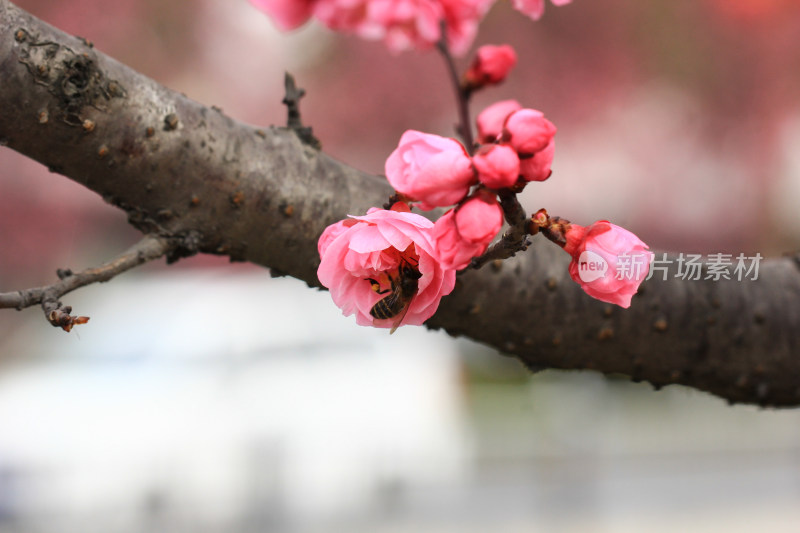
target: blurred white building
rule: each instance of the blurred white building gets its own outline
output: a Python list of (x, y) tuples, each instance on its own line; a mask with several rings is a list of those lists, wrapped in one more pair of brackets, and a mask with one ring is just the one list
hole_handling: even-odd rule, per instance
[(90, 323), (66, 335), (33, 318), (30, 331), (19, 334), (20, 346), (46, 330), (45, 338), (30, 359), (0, 374), (0, 529), (13, 523), (46, 525), (50, 517), (58, 517), (59, 531), (130, 531), (151, 521), (174, 522), (195, 531), (275, 524), (308, 524), (347, 521), (372, 509), (396, 505), (408, 488), (458, 483), (468, 473), (469, 437), (461, 402), (459, 366), (453, 342), (415, 327), (403, 327), (388, 341), (388, 331), (359, 327), (336, 310), (327, 293), (314, 291), (293, 280), (271, 280), (267, 273), (237, 275), (189, 271), (152, 279), (131, 276), (68, 298), (80, 312), (92, 315)]

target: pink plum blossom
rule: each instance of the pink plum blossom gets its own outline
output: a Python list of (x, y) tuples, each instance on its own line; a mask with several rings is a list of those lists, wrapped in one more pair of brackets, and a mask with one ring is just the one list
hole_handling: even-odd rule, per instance
[(469, 87), (476, 88), (491, 84), (498, 84), (504, 81), (510, 71), (517, 64), (517, 55), (514, 49), (509, 45), (483, 45), (477, 51), (475, 57), (470, 67), (465, 74), (465, 81)]
[(481, 146), (473, 157), (473, 164), (477, 171), (479, 181), (491, 189), (498, 189), (510, 187), (516, 183), (520, 174), (520, 160), (515, 150), (508, 145), (500, 144), (490, 144)]
[(352, 31), (362, 38), (370, 40), (383, 40), (389, 49), (396, 52), (411, 49), (428, 49), (441, 37), (440, 22), (446, 15), (439, 1), (432, 0), (322, 0), (335, 5), (359, 3), (365, 5), (359, 9), (364, 15), (364, 20), (354, 27), (350, 28), (329, 23), (334, 17), (319, 16), (324, 23), (335, 30)]
[(433, 228), (433, 236), (437, 257), (444, 268), (459, 270), (468, 266), (472, 258), (483, 254), (502, 226), (503, 220), (503, 212), (495, 196), (487, 191), (483, 190), (471, 197), (460, 206), (450, 210), (437, 220)]
[(449, 47), (454, 54), (460, 55), (466, 52), (474, 39), (480, 21), (494, 0), (250, 0), (253, 4), (271, 16), (282, 30), (289, 30), (298, 27), (312, 15), (329, 28), (335, 31), (354, 34), (369, 40), (383, 40), (388, 47), (395, 52), (410, 49), (429, 49), (441, 39), (440, 21), (445, 21)]
[(638, 291), (639, 286), (647, 276), (653, 253), (648, 251), (648, 246), (633, 233), (602, 219), (585, 228), (576, 224), (570, 224), (566, 232), (566, 242), (564, 249), (573, 257), (569, 267), (570, 275), (590, 297), (626, 308), (630, 306), (632, 296)]
[[(545, 8), (545, 0), (512, 0), (513, 7), (534, 20), (540, 19), (544, 12)], [(561, 6), (571, 3), (571, 0), (551, 0), (554, 5)]]
[(530, 157), (521, 159), (520, 164), (520, 175), (527, 181), (543, 181), (549, 178), (552, 172), (551, 168), (554, 157), (555, 147), (555, 141), (554, 139), (549, 142), (547, 146)]
[(455, 140), (408, 129), (402, 136), (398, 146), (389, 156), (385, 165), (386, 177), (395, 190), (413, 200), (420, 202), (420, 207), (427, 210), (439, 206), (446, 206), (456, 204), (467, 195), (470, 186), (477, 181), (472, 163), (463, 146)]
[(495, 0), (439, 0), (444, 9), (448, 44), (452, 52), (456, 55), (463, 55), (469, 48), (474, 40), (480, 22)]
[(317, 0), (250, 0), (253, 5), (270, 15), (281, 31), (288, 31), (294, 29), (302, 25), (311, 17), (313, 7)]
[(488, 143), (493, 142), (501, 135), (505, 121), (514, 112), (522, 109), (521, 104), (515, 100), (511, 99), (497, 102), (487, 107), (478, 115), (476, 120), (480, 142)]
[[(327, 227), (317, 243), (321, 261), (317, 274), (321, 284), (329, 289), (333, 300), (346, 316), (355, 314), (358, 325), (392, 328), (396, 320), (402, 319), (402, 324), (420, 325), (434, 314), (442, 297), (453, 290), (455, 282), (455, 271), (443, 267), (436, 257), (431, 232), (434, 223), (417, 214), (401, 211), (371, 208), (365, 216), (354, 216)], [(378, 282), (381, 292), (392, 289), (392, 279), (396, 279), (400, 266), (410, 266), (419, 271), (418, 290), (408, 305), (404, 316), (380, 320), (373, 317), (369, 312), (377, 302), (387, 296), (375, 290), (370, 279)]]
[(553, 138), (556, 132), (556, 128), (544, 115), (541, 111), (530, 109), (521, 109), (509, 115), (505, 122), (503, 129), (502, 139), (513, 147), (521, 157), (527, 155), (532, 155), (546, 147)]

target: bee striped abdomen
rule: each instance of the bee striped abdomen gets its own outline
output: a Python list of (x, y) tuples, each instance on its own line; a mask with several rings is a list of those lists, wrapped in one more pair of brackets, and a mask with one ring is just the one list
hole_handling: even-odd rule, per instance
[(400, 264), (396, 278), (389, 275), (390, 289), (381, 290), (379, 282), (372, 278), (366, 278), (370, 283), (374, 291), (379, 294), (390, 293), (376, 302), (370, 310), (370, 315), (376, 319), (380, 320), (396, 318), (390, 333), (393, 333), (402, 322), (410, 304), (418, 290), (418, 281), (422, 275), (417, 269), (409, 264)]
[(393, 298), (394, 294), (380, 300), (370, 309), (370, 314), (377, 319), (386, 319), (394, 317), (398, 314), (402, 307), (397, 305), (400, 301), (398, 298)]

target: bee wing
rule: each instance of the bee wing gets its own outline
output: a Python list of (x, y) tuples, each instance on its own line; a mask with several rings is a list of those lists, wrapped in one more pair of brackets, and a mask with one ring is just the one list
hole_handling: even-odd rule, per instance
[(394, 333), (402, 323), (410, 306), (411, 301), (414, 298), (410, 298), (405, 304), (401, 312), (398, 317), (394, 322), (392, 327), (390, 331), (390, 335)]

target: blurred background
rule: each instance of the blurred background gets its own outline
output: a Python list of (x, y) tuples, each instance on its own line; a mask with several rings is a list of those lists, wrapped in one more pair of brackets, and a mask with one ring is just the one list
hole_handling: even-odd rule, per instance
[[(800, 413), (728, 406), (721, 400), (676, 386), (660, 390), (592, 373), (546, 371), (533, 375), (514, 361), (481, 346), (417, 328), (402, 328), (392, 338), (342, 317), (327, 295), (292, 279), (271, 279), (265, 269), (199, 256), (171, 266), (151, 265), (65, 298), (92, 322), (67, 334), (49, 327), (38, 309), (0, 313), (0, 532), (487, 531), (800, 531)], [(533, 23), (500, 0), (484, 21), (475, 45), (512, 43), (521, 58), (507, 83), (476, 96), (473, 112), (506, 97), (543, 111), (559, 128), (553, 178), (527, 188), (523, 203), (586, 224), (605, 217), (634, 231), (654, 249), (690, 253), (759, 253), (770, 258), (800, 246), (800, 0), (576, 0)], [(284, 124), (282, 73), (290, 70), (307, 92), (301, 111), (329, 154), (376, 175), (406, 128), (451, 136), (456, 110), (441, 59), (433, 53), (390, 54), (383, 45), (334, 34), (312, 23), (291, 34), (279, 34), (267, 17), (242, 0), (117, 0), (16, 0), (16, 4), (63, 30), (90, 39), (97, 48), (178, 91), (243, 121), (259, 125)], [(56, 268), (84, 269), (117, 254), (139, 238), (121, 213), (88, 191), (5, 148), (0, 148), (0, 292), (51, 283)]]

